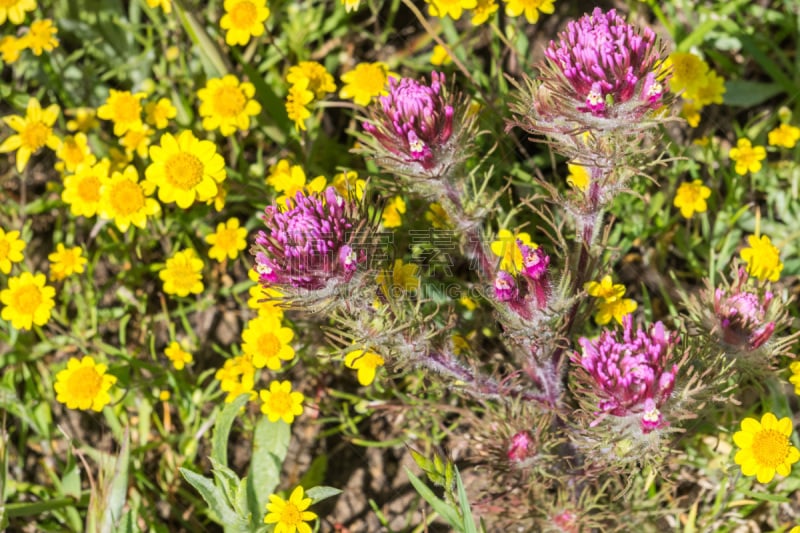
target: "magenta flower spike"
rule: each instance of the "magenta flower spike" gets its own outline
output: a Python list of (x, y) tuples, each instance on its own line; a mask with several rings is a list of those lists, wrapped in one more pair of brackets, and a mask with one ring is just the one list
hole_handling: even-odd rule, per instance
[(522, 266), (521, 273), (527, 279), (530, 291), (534, 296), (536, 301), (536, 305), (539, 309), (543, 309), (547, 307), (550, 288), (549, 283), (548, 269), (550, 262), (550, 258), (541, 247), (533, 248), (525, 244), (518, 239), (517, 244), (522, 256)]
[(332, 186), (321, 193), (304, 194), (299, 191), (293, 199), (287, 199), (285, 206), (273, 205), (266, 207), (263, 219), (268, 229), (258, 232), (252, 252), (255, 256), (255, 268), (262, 284), (284, 286), (296, 289), (314, 290), (323, 288), (331, 282), (346, 282), (351, 279), (360, 263), (366, 260), (364, 250), (359, 255), (353, 247), (354, 230), (359, 226), (360, 215), (356, 204), (341, 197)]
[(635, 416), (638, 420), (644, 433), (669, 425), (660, 410), (673, 391), (678, 367), (670, 362), (673, 349), (678, 342), (678, 336), (667, 331), (661, 322), (654, 323), (647, 331), (639, 328), (634, 332), (631, 315), (623, 319), (623, 330), (621, 339), (618, 331), (605, 331), (594, 341), (584, 338), (578, 339), (583, 351), (582, 355), (575, 354), (574, 358), (589, 374), (593, 380), (595, 392), (600, 399), (598, 417), (591, 425), (596, 425), (606, 415), (621, 417)]
[(520, 431), (512, 436), (511, 441), (507, 450), (507, 454), (508, 460), (514, 463), (520, 463), (527, 459), (535, 454), (535, 445), (534, 440), (528, 431)]
[(718, 324), (721, 342), (728, 346), (749, 351), (756, 350), (770, 339), (776, 328), (776, 322), (766, 320), (770, 304), (773, 299), (773, 294), (769, 291), (764, 291), (762, 296), (755, 288), (749, 288), (747, 284), (748, 274), (744, 268), (739, 268), (737, 280), (729, 290), (717, 288), (714, 293), (714, 311)]

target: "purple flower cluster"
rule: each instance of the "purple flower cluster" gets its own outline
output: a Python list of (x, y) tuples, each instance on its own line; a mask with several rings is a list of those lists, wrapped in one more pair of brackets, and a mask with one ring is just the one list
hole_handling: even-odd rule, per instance
[(339, 196), (333, 187), (328, 187), (323, 193), (306, 195), (299, 191), (293, 199), (287, 199), (285, 206), (272, 205), (265, 208), (264, 221), (268, 229), (257, 234), (253, 251), (256, 261), (255, 268), (259, 275), (259, 281), (265, 285), (282, 285), (300, 289), (314, 290), (322, 288), (331, 280), (349, 281), (364, 257), (356, 253), (352, 246), (353, 230), (358, 226), (359, 216), (356, 204)]
[[(632, 415), (638, 417), (643, 433), (668, 425), (661, 412), (661, 408), (672, 392), (677, 374), (677, 365), (669, 364), (673, 349), (679, 340), (677, 335), (667, 332), (661, 322), (654, 323), (647, 332), (639, 327), (634, 333), (631, 315), (623, 320), (622, 339), (616, 331), (605, 331), (595, 342), (585, 338), (578, 339), (584, 353), (580, 356), (576, 353), (574, 357), (593, 379), (595, 391), (602, 401), (598, 405), (600, 416), (609, 415), (623, 417)], [(592, 425), (599, 422), (599, 418)]]
[(577, 111), (588, 112), (599, 117), (618, 117), (623, 109), (627, 112), (634, 110), (640, 115), (646, 110), (661, 107), (666, 76), (658, 73), (661, 58), (653, 31), (648, 28), (639, 29), (629, 24), (612, 9), (605, 14), (600, 8), (595, 8), (591, 15), (585, 15), (577, 21), (571, 21), (556, 41), (552, 41), (545, 52), (552, 71), (560, 74), (557, 79), (565, 79), (567, 83), (558, 83), (563, 87), (550, 87), (557, 92), (564, 91), (575, 103)]
[(417, 163), (425, 170), (430, 170), (439, 165), (453, 135), (454, 108), (448, 100), (444, 87), (445, 75), (433, 71), (430, 85), (409, 78), (389, 79), (389, 94), (380, 98), (380, 109), (373, 112), (373, 121), (363, 123), (364, 129), (373, 136), (386, 150), (406, 163)]
[(774, 321), (766, 321), (769, 306), (773, 299), (773, 294), (769, 291), (765, 291), (761, 296), (756, 290), (747, 287), (748, 274), (744, 268), (739, 268), (737, 282), (728, 290), (717, 288), (714, 293), (714, 310), (717, 321), (722, 343), (728, 346), (749, 351), (755, 350), (768, 341), (774, 333), (776, 325)]

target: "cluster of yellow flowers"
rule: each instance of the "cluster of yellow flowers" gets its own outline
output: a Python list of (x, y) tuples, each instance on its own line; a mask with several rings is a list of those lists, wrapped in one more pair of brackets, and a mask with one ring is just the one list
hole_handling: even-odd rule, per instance
[[(30, 50), (34, 55), (39, 56), (45, 51), (50, 52), (60, 44), (56, 36), (58, 30), (50, 19), (34, 20), (24, 31), (20, 37), (16, 35), (16, 28), (13, 34), (0, 36), (0, 57), (3, 63), (11, 64), (17, 61), (23, 51)], [(27, 13), (35, 10), (37, 5), (35, 0), (6, 0), (0, 4), (0, 25), (4, 25), (8, 22), (16, 26), (23, 25)]]
[[(476, 26), (485, 23), (491, 15), (497, 11), (499, 6), (495, 0), (426, 0), (430, 15), (442, 18), (448, 16), (457, 21), (465, 11), (470, 11), (472, 16), (471, 23)], [(529, 23), (534, 24), (538, 22), (540, 14), (554, 14), (554, 0), (504, 0), (506, 14), (511, 17), (517, 17), (523, 15)]]
[(599, 325), (604, 325), (609, 323), (613, 318), (617, 323), (621, 325), (624, 317), (636, 310), (638, 306), (637, 302), (628, 298), (624, 298), (626, 288), (621, 284), (614, 284), (610, 275), (606, 275), (599, 282), (595, 281), (588, 282), (583, 286), (589, 295), (599, 300), (597, 312), (595, 315), (595, 322)]
[(683, 101), (681, 116), (686, 119), (690, 126), (697, 127), (701, 117), (700, 113), (703, 108), (711, 104), (723, 104), (723, 96), (726, 91), (723, 78), (710, 68), (708, 64), (698, 56), (689, 52), (673, 52), (668, 58), (665, 66), (671, 68), (670, 89), (675, 93), (680, 93)]

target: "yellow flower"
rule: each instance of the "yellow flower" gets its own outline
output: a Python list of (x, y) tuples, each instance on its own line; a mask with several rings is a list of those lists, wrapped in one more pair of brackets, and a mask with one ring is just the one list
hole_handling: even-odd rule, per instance
[(468, 296), (463, 296), (459, 299), (459, 303), (463, 306), (469, 311), (473, 311), (478, 307), (478, 303), (475, 300)]
[(146, 103), (144, 109), (146, 122), (157, 129), (163, 129), (167, 127), (169, 120), (175, 118), (177, 115), (177, 110), (168, 98), (162, 98), (155, 102), (150, 102)]
[(723, 96), (726, 91), (723, 78), (717, 75), (715, 71), (709, 70), (705, 75), (703, 83), (699, 84), (690, 91), (686, 90), (685, 97), (694, 101), (696, 105), (701, 107), (712, 104), (723, 104)]
[(134, 94), (129, 91), (118, 91), (110, 88), (109, 96), (103, 105), (97, 109), (97, 115), (100, 119), (113, 121), (114, 127), (113, 131), (116, 136), (121, 136), (129, 129), (138, 129), (142, 127), (141, 115), (142, 109), (141, 100), (145, 97), (145, 93), (141, 92)]
[(711, 189), (702, 184), (702, 181), (698, 179), (690, 183), (686, 182), (682, 183), (677, 190), (673, 205), (679, 209), (683, 217), (688, 219), (692, 217), (695, 212), (702, 213), (707, 210), (707, 206), (706, 199), (710, 197), (711, 193)]
[(36, 57), (41, 55), (43, 51), (51, 51), (59, 45), (59, 41), (55, 36), (58, 30), (53, 24), (52, 20), (48, 19), (43, 19), (31, 23), (28, 33), (22, 38), (26, 47), (30, 48)]
[(0, 5), (0, 24), (4, 24), (8, 20), (13, 24), (17, 25), (22, 24), (25, 18), (25, 13), (36, 10), (37, 5), (35, 0), (4, 0)]
[(236, 44), (245, 45), (249, 42), (250, 38), (262, 35), (266, 29), (264, 23), (270, 15), (270, 11), (266, 5), (266, 0), (224, 0), (224, 7), (225, 13), (220, 21), (220, 25), (223, 30), (227, 30), (225, 39), (227, 44), (231, 46)]
[(534, 24), (538, 22), (540, 12), (544, 14), (550, 14), (554, 13), (554, 0), (506, 0), (506, 14), (510, 16), (515, 17), (524, 14), (529, 23)]
[(298, 486), (292, 492), (288, 500), (284, 500), (280, 497), (274, 494), (269, 496), (269, 502), (266, 507), (268, 512), (263, 521), (268, 524), (276, 524), (274, 533), (311, 533), (311, 528), (306, 522), (317, 519), (316, 514), (307, 510), (312, 502), (312, 498), (304, 498), (304, 491), (302, 486)]
[(261, 315), (249, 321), (242, 335), (243, 344), (242, 351), (252, 358), (253, 365), (257, 368), (262, 368), (266, 367), (271, 370), (279, 370), (283, 361), (289, 361), (294, 357), (295, 351), (289, 344), (295, 336), (291, 328), (282, 327), (279, 319), (273, 316)]
[(0, 38), (0, 57), (4, 63), (9, 64), (16, 62), (19, 58), (21, 51), (25, 49), (25, 40), (11, 35)]
[(433, 48), (430, 60), (430, 63), (435, 66), (439, 66), (446, 65), (452, 63), (452, 59), (446, 49), (442, 46), (437, 44)]
[(748, 238), (749, 248), (745, 248), (740, 251), (740, 255), (742, 259), (747, 265), (748, 274), (760, 280), (778, 281), (779, 277), (784, 266), (780, 259), (780, 250), (772, 244), (769, 237), (763, 235), (759, 237), (751, 234)]
[(532, 242), (529, 234), (525, 232), (518, 233), (517, 235), (512, 234), (508, 229), (501, 229), (497, 235), (497, 239), (490, 246), (492, 251), (496, 256), (501, 258), (500, 269), (510, 272), (518, 272), (522, 269), (523, 260), (522, 253), (517, 244), (518, 239), (524, 244), (534, 249), (539, 247)]
[(0, 153), (5, 153), (16, 150), (16, 167), (18, 172), (22, 172), (33, 153), (46, 146), (54, 150), (58, 148), (60, 143), (59, 139), (54, 135), (52, 127), (59, 114), (59, 108), (55, 103), (43, 110), (37, 98), (31, 97), (28, 102), (25, 117), (14, 115), (8, 116), (3, 119), (17, 133), (7, 138), (0, 146)]
[(795, 394), (800, 395), (800, 361), (796, 361), (790, 364), (790, 369), (793, 375), (789, 378), (789, 382), (794, 385), (794, 390)]
[(331, 93), (336, 91), (336, 86), (333, 78), (323, 65), (317, 62), (311, 61), (302, 61), (297, 65), (290, 67), (287, 76), (287, 81), (293, 85), (297, 84), (304, 80), (308, 81), (306, 88), (314, 93), (315, 98), (319, 99), (323, 98), (326, 94)]
[(438, 17), (443, 18), (446, 16), (451, 16), (454, 20), (458, 20), (461, 16), (464, 9), (471, 9), (475, 8), (477, 4), (476, 0), (425, 0), (429, 5), (429, 14)]
[(568, 164), (568, 168), (569, 174), (566, 179), (567, 183), (571, 186), (583, 192), (588, 190), (590, 182), (590, 176), (587, 168), (578, 164)]
[(348, 172), (338, 173), (333, 176), (331, 184), (335, 189), (339, 195), (348, 200), (351, 200), (351, 193), (355, 192), (355, 199), (362, 200), (365, 184), (365, 180), (358, 178), (358, 173), (355, 171), (346, 171)]
[(285, 105), (288, 117), (295, 122), (296, 130), (306, 131), (305, 120), (312, 115), (306, 106), (313, 100), (314, 93), (308, 89), (308, 80), (302, 79), (290, 86)]
[(45, 274), (38, 273), (34, 275), (28, 272), (23, 272), (20, 276), (8, 278), (8, 288), (0, 292), (0, 301), (5, 305), (0, 316), (3, 320), (10, 321), (13, 327), (20, 330), (29, 330), (34, 325), (42, 326), (49, 321), (54, 304), (55, 288), (45, 285)]
[(270, 317), (280, 321), (283, 317), (283, 309), (280, 307), (281, 299), (284, 295), (279, 291), (270, 287), (263, 288), (259, 283), (249, 289), (249, 298), (247, 303), (249, 307), (257, 312), (259, 316)]
[(103, 407), (111, 402), (109, 391), (118, 379), (114, 376), (106, 373), (108, 367), (104, 364), (96, 364), (92, 356), (85, 356), (80, 360), (73, 357), (68, 360), (67, 367), (56, 375), (56, 381), (54, 388), (57, 394), (56, 400), (71, 409), (102, 411)]
[(768, 133), (768, 141), (769, 145), (783, 147), (789, 149), (793, 148), (800, 139), (800, 128), (783, 123), (779, 126)]
[(680, 116), (686, 120), (690, 127), (695, 128), (698, 126), (701, 119), (700, 111), (702, 110), (702, 106), (700, 106), (693, 102), (689, 101), (685, 101), (682, 105)]
[(160, 401), (167, 402), (171, 398), (171, 394), (170, 391), (166, 390), (160, 390), (158, 396)]
[(213, 78), (208, 80), (204, 88), (200, 89), (197, 94), (201, 101), (199, 112), (203, 119), (202, 127), (208, 131), (219, 129), (221, 134), (227, 136), (231, 135), (237, 130), (247, 130), (250, 126), (250, 117), (258, 115), (261, 111), (261, 105), (253, 99), (255, 92), (254, 86), (248, 82), (241, 82), (234, 76), (229, 74), (221, 78)]
[(226, 361), (223, 367), (216, 372), (215, 377), (220, 383), (220, 389), (228, 394), (225, 399), (225, 403), (231, 403), (242, 394), (248, 394), (251, 400), (256, 399), (256, 394), (254, 390), (255, 376), (255, 368), (249, 355), (241, 355)]
[(368, 386), (373, 382), (375, 377), (377, 368), (384, 365), (385, 361), (379, 354), (371, 351), (360, 350), (356, 350), (346, 354), (344, 362), (346, 367), (352, 369), (357, 370), (357, 379), (362, 386)]
[(60, 281), (73, 274), (78, 273), (83, 273), (87, 260), (82, 254), (82, 250), (79, 246), (67, 249), (62, 243), (58, 243), (56, 251), (48, 255), (48, 260), (51, 261), (50, 274), (51, 281)]
[(404, 292), (416, 290), (419, 286), (420, 282), (418, 275), (419, 269), (419, 265), (413, 263), (405, 264), (402, 259), (396, 259), (391, 273), (391, 279), (388, 278), (388, 272), (381, 271), (376, 278), (376, 282), (387, 296), (395, 297), (400, 296), (399, 292)]
[(176, 341), (172, 341), (165, 350), (165, 354), (172, 363), (176, 370), (182, 370), (186, 364), (191, 364), (193, 361), (193, 356), (184, 350), (182, 346)]
[(363, 106), (367, 106), (374, 97), (389, 94), (386, 88), (389, 76), (399, 78), (397, 74), (389, 71), (389, 66), (382, 62), (376, 62), (372, 63), (360, 63), (352, 70), (347, 72), (341, 76), (341, 81), (345, 84), (338, 95), (344, 99), (352, 99), (357, 104)]
[(22, 253), (26, 245), (24, 241), (20, 239), (20, 231), (15, 230), (7, 232), (2, 228), (0, 228), (0, 273), (9, 274), (11, 270), (12, 263), (18, 263), (22, 261), (24, 257)]
[(495, 0), (478, 0), (473, 12), (471, 23), (476, 26), (477, 26), (486, 22), (490, 16), (498, 10), (498, 4), (496, 4)]
[(66, 116), (73, 116), (74, 118), (67, 121), (66, 126), (69, 131), (78, 131), (83, 133), (87, 133), (91, 130), (98, 127), (99, 123), (96, 118), (96, 113), (94, 109), (84, 107), (65, 111)]
[(597, 298), (601, 298), (605, 301), (615, 301), (625, 295), (626, 290), (623, 284), (613, 284), (612, 279), (610, 275), (607, 275), (602, 278), (600, 282), (592, 281), (585, 283), (584, 287), (589, 295)]
[(290, 191), (301, 191), (306, 181), (306, 176), (303, 169), (300, 165), (291, 165), (287, 159), (282, 159), (270, 167), (270, 173), (266, 179), (267, 184), (271, 186), (278, 192), (287, 192), (287, 195), (294, 196)]
[(395, 196), (387, 202), (382, 213), (382, 224), (384, 228), (394, 228), (402, 226), (402, 214), (406, 212), (406, 206), (405, 202), (401, 196)]
[(672, 92), (677, 93), (682, 91), (691, 92), (695, 90), (706, 82), (706, 74), (710, 67), (699, 57), (691, 53), (679, 52), (672, 52), (665, 63), (665, 68), (670, 68), (671, 76), (669, 80), (670, 88)]
[(767, 412), (761, 418), (761, 422), (752, 418), (745, 418), (741, 423), (741, 431), (734, 433), (733, 438), (735, 444), (742, 449), (735, 454), (734, 462), (742, 467), (742, 472), (746, 477), (755, 475), (759, 483), (769, 483), (773, 479), (776, 472), (783, 476), (789, 475), (793, 464), (800, 460), (800, 451), (795, 447), (791, 445), (790, 438), (792, 431), (792, 421), (788, 416), (778, 420), (773, 413)]
[(164, 12), (164, 13), (168, 14), (172, 12), (171, 0), (146, 0), (149, 7), (154, 8), (160, 7)]
[(221, 263), (227, 258), (234, 260), (247, 246), (246, 238), (247, 234), (247, 230), (240, 227), (239, 219), (231, 218), (224, 223), (219, 223), (215, 233), (206, 236), (205, 240), (211, 247), (208, 254), (211, 259), (214, 259)]
[(262, 413), (266, 415), (272, 423), (280, 419), (286, 423), (291, 424), (295, 417), (302, 414), (304, 397), (302, 393), (292, 391), (292, 387), (290, 381), (271, 381), (269, 390), (261, 390), (259, 394), (262, 404), (261, 409)]
[(346, 12), (349, 12), (357, 10), (359, 6), (360, 0), (341, 0), (341, 2), (345, 7)]
[(195, 201), (202, 202), (215, 197), (218, 190), (218, 185), (226, 178), (225, 161), (216, 151), (216, 146), (210, 141), (197, 139), (190, 130), (183, 130), (176, 139), (171, 133), (165, 133), (160, 140), (160, 146), (150, 146), (150, 155), (152, 162), (145, 171), (146, 179), (158, 186), (158, 199), (165, 203), (175, 202), (180, 208), (189, 208)]
[(70, 206), (70, 211), (73, 216), (81, 216), (90, 217), (95, 215), (99, 209), (101, 198), (101, 189), (103, 185), (109, 178), (109, 171), (110, 163), (107, 159), (103, 159), (99, 163), (92, 165), (83, 164), (78, 167), (74, 175), (69, 175), (64, 178), (64, 189), (61, 196), (62, 200)]
[(429, 221), (434, 228), (439, 229), (448, 229), (451, 225), (449, 216), (442, 206), (438, 203), (435, 202), (430, 204), (425, 214), (425, 219)]
[(125, 148), (126, 156), (131, 160), (135, 154), (142, 158), (146, 158), (147, 156), (153, 130), (144, 124), (141, 128), (133, 128), (128, 130), (120, 140), (120, 144)]
[(604, 300), (599, 303), (597, 312), (594, 317), (597, 324), (602, 326), (608, 324), (612, 318), (618, 322), (621, 326), (623, 318), (637, 309), (638, 305), (634, 300), (625, 298), (620, 298), (610, 301)]
[(93, 165), (96, 159), (92, 153), (88, 143), (88, 139), (85, 134), (79, 132), (74, 135), (65, 137), (56, 150), (56, 157), (61, 161), (55, 164), (55, 168), (61, 172), (65, 170), (69, 172), (74, 172), (80, 164)]
[(735, 163), (735, 170), (737, 174), (744, 175), (749, 171), (754, 173), (759, 171), (762, 166), (761, 162), (766, 156), (766, 149), (762, 146), (757, 146), (753, 147), (749, 139), (743, 138), (737, 141), (737, 147), (730, 149), (729, 156)]
[(145, 227), (147, 216), (152, 216), (160, 213), (160, 206), (156, 200), (150, 197), (153, 192), (153, 186), (146, 181), (140, 183), (136, 167), (128, 166), (121, 172), (114, 172), (108, 180), (104, 180), (101, 190), (101, 197), (98, 211), (102, 217), (113, 220), (120, 231), (125, 232), (131, 224), (142, 229)]
[(164, 291), (168, 294), (184, 297), (190, 294), (200, 294), (204, 289), (202, 278), (203, 261), (195, 255), (194, 249), (187, 249), (176, 253), (166, 261), (165, 267), (159, 273), (159, 277), (164, 283)]

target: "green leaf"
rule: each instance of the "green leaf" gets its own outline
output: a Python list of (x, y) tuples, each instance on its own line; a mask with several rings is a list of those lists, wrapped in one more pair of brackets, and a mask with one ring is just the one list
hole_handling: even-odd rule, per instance
[(173, 2), (176, 12), (186, 32), (194, 44), (196, 49), (200, 52), (200, 58), (207, 75), (210, 77), (222, 77), (232, 70), (227, 64), (223, 55), (218, 47), (192, 13), (186, 10), (181, 1)]
[(287, 452), (291, 434), (289, 425), (281, 421), (272, 422), (265, 416), (260, 419), (255, 428), (253, 440), (252, 456), (249, 475), (247, 475), (249, 508), (253, 516), (258, 516), (265, 508), (269, 497), (278, 485), (283, 462)]
[(411, 484), (420, 495), (433, 509), (437, 513), (451, 525), (456, 531), (463, 532), (463, 527), (462, 520), (457, 510), (452, 507), (442, 500), (437, 497), (424, 483), (411, 472), (408, 468), (404, 468)]
[(309, 489), (305, 492), (306, 496), (312, 498), (313, 503), (317, 503), (321, 501), (331, 497), (336, 496), (342, 492), (342, 490), (333, 487), (327, 486), (317, 486)]
[(108, 480), (103, 491), (106, 497), (100, 531), (109, 532), (117, 530), (117, 525), (123, 514), (123, 508), (126, 502), (128, 487), (128, 474), (130, 459), (130, 429), (126, 426), (123, 437), (120, 452), (109, 466)]
[(455, 478), (460, 507), (464, 526), (464, 533), (478, 533), (473, 518), (469, 501), (458, 469), (454, 465)]
[(209, 509), (213, 520), (224, 526), (226, 531), (235, 532), (239, 531), (244, 532), (249, 531), (249, 528), (228, 504), (222, 490), (214, 484), (212, 480), (185, 468), (178, 468), (185, 480), (198, 491), (209, 506)]
[(776, 83), (772, 83), (758, 82), (746, 80), (731, 80), (725, 82), (726, 92), (724, 96), (724, 103), (731, 106), (750, 107), (758, 105), (775, 96), (783, 92), (783, 87)]
[(237, 474), (232, 470), (226, 466), (219, 463), (213, 458), (210, 458), (212, 465), (212, 473), (214, 477), (216, 486), (222, 490), (228, 502), (232, 507), (236, 506), (237, 491), (240, 484), (240, 480)]
[(241, 408), (246, 404), (249, 399), (249, 394), (242, 394), (224, 408), (222, 412), (217, 419), (212, 440), (212, 448), (211, 457), (220, 465), (227, 466), (227, 450), (230, 431), (234, 421), (238, 415)]

